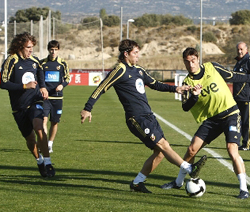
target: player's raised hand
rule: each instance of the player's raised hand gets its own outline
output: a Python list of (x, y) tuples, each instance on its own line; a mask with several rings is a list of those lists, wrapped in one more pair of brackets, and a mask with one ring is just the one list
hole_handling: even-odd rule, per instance
[(201, 93), (202, 89), (202, 85), (198, 84), (191, 89), (193, 94), (195, 95), (199, 95)]
[(91, 112), (84, 110), (83, 109), (80, 113), (81, 117), (81, 123), (83, 123), (87, 117), (89, 120), (90, 123), (92, 118)]

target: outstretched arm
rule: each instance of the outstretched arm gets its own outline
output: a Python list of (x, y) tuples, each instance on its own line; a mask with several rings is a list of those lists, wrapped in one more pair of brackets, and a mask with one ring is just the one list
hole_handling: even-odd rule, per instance
[(230, 71), (225, 68), (219, 64), (217, 63), (212, 62), (212, 63), (214, 67), (220, 74), (226, 82), (250, 82), (250, 74), (243, 73), (239, 72), (236, 72)]

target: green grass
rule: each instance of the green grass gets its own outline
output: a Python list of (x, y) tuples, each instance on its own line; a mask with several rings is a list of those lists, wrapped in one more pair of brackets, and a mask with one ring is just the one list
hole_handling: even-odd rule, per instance
[[(140, 170), (144, 162), (152, 152), (130, 133), (126, 126), (123, 109), (113, 88), (101, 97), (94, 107), (92, 114), (92, 122), (80, 124), (80, 113), (87, 99), (95, 87), (68, 86), (65, 90), (64, 107), (58, 133), (53, 147), (54, 153), (50, 154), (56, 170), (56, 176), (51, 179), (44, 179), (40, 177), (35, 161), (29, 152), (12, 116), (7, 91), (0, 90), (1, 105), (0, 142), (0, 205), (1, 211), (25, 211), (68, 211), (164, 211), (173, 212), (193, 211), (197, 212), (208, 211), (249, 211), (250, 205), (249, 200), (239, 200), (235, 198), (239, 191), (239, 183), (234, 173), (225, 167), (209, 154), (207, 163), (200, 176), (206, 183), (207, 189), (205, 194), (200, 198), (190, 198), (186, 195), (184, 187), (179, 190), (162, 190), (159, 186), (165, 183), (174, 180), (178, 173), (179, 168), (164, 160), (152, 174), (147, 179), (146, 186), (153, 194), (134, 193), (129, 191), (129, 185)], [(183, 112), (179, 101), (174, 100), (174, 94), (158, 92), (146, 89), (150, 105), (155, 112), (190, 135), (194, 133), (198, 127), (190, 113)], [(166, 137), (176, 152), (183, 156), (190, 141), (160, 121)], [(208, 147), (224, 156), (225, 160), (230, 161), (226, 151), (224, 138), (221, 136)], [(250, 175), (250, 169), (249, 152), (241, 152), (247, 169), (247, 174)], [(204, 154), (208, 154), (203, 150), (197, 154), (197, 159)]]

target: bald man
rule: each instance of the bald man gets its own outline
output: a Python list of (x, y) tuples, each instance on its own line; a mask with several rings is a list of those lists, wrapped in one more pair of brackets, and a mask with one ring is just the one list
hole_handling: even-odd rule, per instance
[[(249, 143), (250, 145), (249, 138), (249, 112), (250, 90), (250, 84), (248, 83), (242, 83), (236, 82), (238, 83), (233, 83), (233, 95), (236, 102), (240, 111), (242, 123), (241, 134), (242, 132), (242, 144), (243, 145), (239, 146), (239, 150), (249, 150)], [(238, 42), (236, 46), (237, 56), (235, 59), (238, 61), (234, 67), (234, 72), (245, 73), (250, 74), (250, 62), (248, 50), (246, 43), (242, 42)]]

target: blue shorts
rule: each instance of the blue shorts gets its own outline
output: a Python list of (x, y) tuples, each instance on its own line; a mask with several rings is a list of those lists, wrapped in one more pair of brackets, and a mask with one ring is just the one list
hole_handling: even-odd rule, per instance
[(241, 118), (239, 114), (240, 113), (236, 113), (227, 117), (226, 118), (213, 120), (213, 118), (208, 119), (204, 121), (195, 134), (195, 136), (199, 137), (200, 138), (208, 144), (215, 139), (222, 133), (224, 133), (226, 140), (227, 143), (235, 143), (240, 144), (241, 134)]
[(43, 105), (44, 111), (44, 116), (47, 117), (50, 115), (50, 121), (57, 123), (61, 121), (60, 120), (62, 112), (62, 108), (63, 102), (62, 104), (62, 99), (47, 99), (49, 100), (45, 100)]
[(163, 138), (164, 138), (164, 134), (156, 118), (153, 114), (151, 114), (147, 115), (138, 117), (132, 117), (128, 119), (127, 120), (126, 122), (128, 127), (130, 131), (144, 143), (148, 148), (153, 149), (158, 141)]
[(14, 118), (17, 124), (19, 129), (21, 132), (23, 137), (25, 138), (30, 135), (33, 129), (33, 120), (34, 118), (38, 118), (43, 119), (43, 109), (42, 104), (38, 103), (35, 103), (28, 108), (24, 110), (16, 111), (18, 112), (13, 113)]

